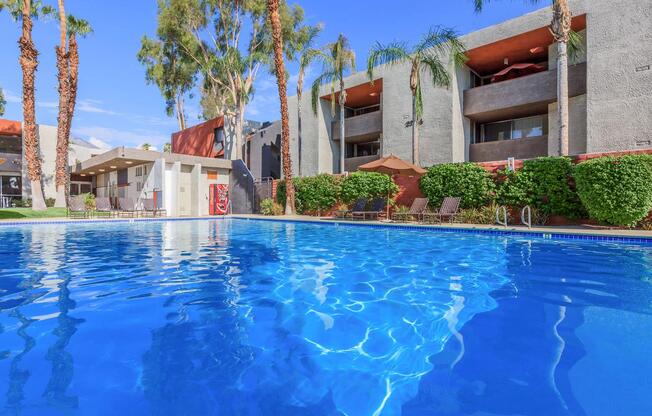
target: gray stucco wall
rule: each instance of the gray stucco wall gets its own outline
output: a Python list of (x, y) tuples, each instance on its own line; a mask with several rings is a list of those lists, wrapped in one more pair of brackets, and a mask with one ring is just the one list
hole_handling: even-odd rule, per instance
[(253, 133), (249, 142), (250, 149), (249, 152), (249, 169), (255, 178), (258, 179), (269, 177), (279, 178), (281, 173), (281, 164), (278, 158), (280, 154), (281, 144), (281, 122), (274, 122), (274, 123)]
[[(571, 155), (586, 153), (587, 149), (587, 96), (586, 94), (569, 98), (569, 151)], [(557, 125), (558, 116), (557, 115), (557, 103), (549, 104), (548, 121), (548, 155), (556, 157), (559, 153), (559, 133)]]
[(652, 64), (652, 1), (648, 0), (637, 1), (631, 0), (591, 0), (591, 6), (587, 18), (587, 85), (587, 151), (592, 152), (616, 151), (649, 148), (652, 135), (652, 69), (643, 70)]

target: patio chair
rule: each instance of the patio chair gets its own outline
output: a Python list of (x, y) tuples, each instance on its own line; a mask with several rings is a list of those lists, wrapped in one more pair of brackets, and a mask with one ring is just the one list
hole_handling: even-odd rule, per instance
[(118, 209), (119, 207), (118, 214), (119, 216), (128, 217), (134, 217), (138, 215), (138, 211), (132, 198), (118, 198)]
[(461, 199), (460, 197), (446, 197), (443, 201), (441, 206), (437, 212), (431, 213), (427, 213), (421, 214), (425, 222), (437, 222), (441, 223), (446, 219), (451, 223), (455, 217), (459, 212), (459, 210)]
[(385, 212), (387, 202), (385, 197), (378, 197), (380, 198), (375, 198), (372, 202), (370, 210), (366, 211), (353, 211), (351, 215), (353, 219), (365, 220), (369, 220), (378, 219), (382, 216), (386, 216), (386, 210)]
[(402, 213), (396, 213), (392, 215), (392, 220), (397, 221), (408, 221), (412, 218), (416, 218), (417, 222), (421, 219), (421, 217), (426, 211), (428, 203), (428, 198), (415, 198), (408, 212)]
[(110, 198), (106, 197), (97, 197), (95, 200), (96, 207), (94, 213), (95, 217), (102, 216), (106, 216), (111, 218), (116, 215), (117, 211), (113, 209), (112, 204), (111, 206)]
[(335, 211), (335, 216), (338, 218), (347, 218), (351, 216), (354, 211), (359, 212), (364, 210), (367, 204), (368, 200), (365, 198), (360, 198), (352, 205), (351, 209), (345, 210), (341, 210)]
[(167, 211), (164, 209), (158, 208), (155, 203), (155, 200), (152, 198), (142, 199), (143, 209), (143, 213), (150, 215), (153, 217), (162, 216)]
[(86, 208), (85, 199), (84, 197), (76, 196), (71, 198), (70, 199), (68, 204), (67, 215), (68, 218), (88, 218), (90, 215), (90, 211)]

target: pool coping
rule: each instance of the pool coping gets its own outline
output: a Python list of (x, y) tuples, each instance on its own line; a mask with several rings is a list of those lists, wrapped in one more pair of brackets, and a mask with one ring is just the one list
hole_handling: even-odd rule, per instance
[(32, 225), (63, 224), (125, 223), (183, 221), (237, 219), (242, 220), (293, 223), (304, 223), (336, 226), (340, 225), (405, 230), (417, 230), (447, 233), (492, 235), (517, 237), (536, 238), (551, 240), (585, 240), (652, 245), (652, 232), (636, 230), (605, 230), (579, 229), (552, 227), (535, 227), (531, 229), (521, 226), (500, 227), (485, 225), (459, 224), (433, 224), (401, 223), (382, 221), (356, 221), (340, 219), (311, 217), (307, 216), (294, 216), (274, 217), (246, 214), (233, 214), (224, 216), (167, 217), (149, 218), (107, 218), (85, 219), (54, 218), (40, 219), (8, 220), (0, 220), (0, 227)]

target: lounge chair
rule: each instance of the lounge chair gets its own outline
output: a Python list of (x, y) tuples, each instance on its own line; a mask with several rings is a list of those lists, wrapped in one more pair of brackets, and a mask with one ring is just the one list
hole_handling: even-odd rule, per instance
[(150, 198), (148, 199), (144, 199), (142, 200), (143, 208), (143, 213), (150, 215), (153, 217), (162, 216), (166, 211), (165, 209), (161, 209), (156, 206), (154, 199)]
[(351, 209), (345, 210), (341, 210), (335, 211), (335, 216), (338, 218), (347, 218), (351, 216), (354, 211), (358, 212), (360, 211), (364, 211), (368, 201), (366, 198), (360, 198), (352, 205)]
[(397, 221), (408, 221), (413, 218), (416, 218), (416, 221), (420, 221), (421, 217), (426, 211), (428, 203), (428, 198), (415, 198), (408, 212), (402, 213), (396, 213), (392, 215), (392, 220)]
[(138, 215), (138, 211), (132, 198), (118, 198), (118, 203), (119, 207), (118, 215), (125, 217), (134, 217)]
[(68, 205), (67, 214), (68, 218), (88, 218), (90, 215), (90, 211), (86, 208), (85, 199), (84, 197), (75, 196), (75, 197), (70, 198)]
[(445, 220), (452, 222), (455, 217), (459, 212), (461, 198), (457, 197), (445, 197), (440, 208), (437, 212), (431, 213), (425, 213), (422, 215), (425, 222), (437, 222), (441, 223)]
[(366, 211), (353, 211), (351, 215), (353, 219), (365, 220), (369, 220), (378, 219), (382, 216), (386, 215), (386, 198), (384, 197), (374, 198), (370, 210)]
[(96, 207), (94, 213), (95, 216), (106, 216), (110, 218), (114, 216), (118, 212), (113, 209), (110, 200), (110, 198), (106, 197), (97, 197), (95, 200)]

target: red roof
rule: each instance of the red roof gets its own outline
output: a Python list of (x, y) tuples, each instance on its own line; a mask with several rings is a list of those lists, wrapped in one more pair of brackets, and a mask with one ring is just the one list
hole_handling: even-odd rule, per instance
[(0, 119), (0, 135), (7, 136), (11, 136), (22, 137), (22, 129), (21, 122), (12, 120)]

